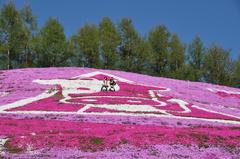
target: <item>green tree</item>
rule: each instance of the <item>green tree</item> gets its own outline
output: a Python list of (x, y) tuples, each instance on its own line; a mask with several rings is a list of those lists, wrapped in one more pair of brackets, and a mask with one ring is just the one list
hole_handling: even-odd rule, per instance
[(81, 52), (82, 53), (80, 54), (84, 56), (80, 59), (83, 61), (84, 66), (96, 68), (100, 67), (100, 63), (99, 44), (99, 32), (97, 26), (96, 26), (92, 24), (85, 24), (79, 31), (77, 36), (76, 34), (77, 41)]
[(119, 43), (120, 39), (118, 32), (110, 18), (106, 17), (104, 18), (103, 18), (99, 25), (99, 29), (100, 47), (101, 53), (103, 61), (103, 68), (112, 69), (113, 69), (116, 67), (117, 55), (116, 50), (117, 52), (117, 47)]
[(28, 56), (28, 65), (35, 67), (44, 67), (40, 64), (43, 63), (43, 59), (42, 59), (44, 54), (42, 53), (43, 49), (42, 44), (42, 38), (40, 34), (41, 33), (36, 33), (36, 35), (34, 35), (31, 39), (29, 48), (30, 48), (29, 50), (30, 54)]
[(7, 62), (7, 66), (3, 67), (6, 68), (14, 68), (19, 67), (19, 62), (18, 64), (19, 58), (19, 54), (24, 46), (23, 44), (23, 40), (25, 37), (24, 33), (23, 26), (19, 13), (16, 9), (12, 1), (10, 1), (6, 4), (5, 4), (1, 10), (0, 17), (0, 48), (2, 53), (4, 53), (5, 59)]
[(169, 50), (169, 44), (170, 34), (166, 27), (162, 25), (161, 25), (154, 28), (150, 31), (148, 36), (148, 40), (150, 44), (152, 49), (153, 59), (153, 69), (156, 74), (159, 75), (163, 76), (166, 75), (167, 69), (168, 58)]
[(192, 68), (193, 79), (191, 80), (197, 81), (201, 81), (201, 80), (203, 76), (203, 68), (205, 53), (205, 49), (201, 40), (200, 37), (197, 36), (192, 42), (189, 46), (188, 49), (188, 60), (189, 64)]
[(67, 52), (71, 55), (69, 59), (69, 65), (72, 66), (76, 66), (83, 67), (85, 63), (84, 62), (84, 57), (83, 53), (82, 53), (80, 48), (78, 36), (77, 35), (73, 35), (68, 41), (68, 43)]
[(183, 80), (193, 80), (194, 76), (193, 78), (193, 72), (192, 74), (193, 70), (192, 67), (188, 64), (184, 63), (179, 69), (174, 72), (174, 74), (175, 78)]
[(138, 34), (133, 25), (131, 20), (127, 18), (122, 18), (119, 24), (119, 26), (120, 42), (119, 48), (120, 58), (120, 68), (126, 71), (130, 71), (134, 70), (134, 59), (135, 59), (137, 55), (136, 48), (138, 45), (140, 38)]
[(149, 44), (147, 40), (140, 38), (139, 38), (138, 42), (137, 42), (135, 47), (134, 48), (135, 55), (132, 62), (133, 64), (132, 71), (134, 72), (143, 73), (152, 74), (150, 66), (152, 60), (151, 53), (151, 49)]
[(170, 77), (177, 78), (178, 78), (179, 74), (176, 72), (181, 70), (178, 70), (182, 67), (185, 61), (185, 47), (182, 43), (179, 38), (176, 34), (173, 34), (170, 41), (169, 46), (169, 57), (168, 64)]
[(217, 45), (214, 45), (207, 49), (207, 55), (205, 56), (204, 63), (205, 70), (204, 71), (205, 80), (208, 82), (217, 84), (230, 85), (232, 84), (231, 78), (233, 74), (232, 75), (233, 68), (233, 64), (229, 56), (230, 51), (228, 50), (226, 50), (221, 47)]
[(38, 54), (39, 57), (38, 62), (39, 66), (46, 67), (53, 66), (64, 66), (66, 63), (66, 59), (68, 59), (70, 55), (66, 54), (67, 44), (63, 26), (62, 26), (56, 18), (49, 18), (46, 23), (44, 27), (41, 29), (37, 39), (41, 42), (38, 48), (39, 49)]
[(23, 23), (23, 35), (24, 33), (23, 43), (24, 45), (22, 62), (24, 67), (34, 66), (34, 59), (35, 55), (34, 54), (34, 50), (31, 48), (35, 47), (32, 45), (34, 44), (33, 42), (34, 34), (35, 34), (37, 30), (37, 25), (36, 18), (37, 17), (33, 16), (31, 7), (29, 6), (31, 5), (26, 4), (20, 11), (20, 17)]
[(234, 72), (233, 79), (234, 82), (233, 83), (235, 87), (240, 87), (240, 56), (239, 56), (235, 64)]

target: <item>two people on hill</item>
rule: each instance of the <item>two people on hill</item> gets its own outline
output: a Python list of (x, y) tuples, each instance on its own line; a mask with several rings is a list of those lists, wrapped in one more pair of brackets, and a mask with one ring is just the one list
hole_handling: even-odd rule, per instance
[(103, 84), (101, 88), (101, 91), (115, 91), (114, 85), (115, 86), (116, 85), (116, 81), (111, 77), (109, 81), (107, 77), (104, 77)]

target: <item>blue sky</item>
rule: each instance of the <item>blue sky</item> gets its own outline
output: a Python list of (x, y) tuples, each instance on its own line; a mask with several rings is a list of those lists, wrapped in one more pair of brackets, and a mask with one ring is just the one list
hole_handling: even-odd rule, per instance
[[(82, 25), (87, 22), (90, 23), (98, 24), (102, 17), (106, 16), (111, 17), (114, 22), (117, 24), (122, 17), (128, 17), (132, 19), (137, 30), (144, 36), (146, 36), (150, 29), (155, 26), (161, 24), (166, 25), (171, 32), (178, 34), (183, 42), (188, 44), (198, 34), (202, 39), (206, 47), (210, 46), (213, 43), (218, 43), (226, 49), (232, 49), (231, 55), (235, 60), (240, 54), (240, 0), (26, 0), (13, 0), (17, 7), (17, 8), (21, 8), (26, 1), (31, 5), (33, 12), (37, 17), (39, 26), (43, 26), (45, 21), (52, 16), (57, 17), (65, 29), (65, 32), (68, 37), (77, 32)], [(1, 5), (7, 1), (5, 0), (0, 0)]]

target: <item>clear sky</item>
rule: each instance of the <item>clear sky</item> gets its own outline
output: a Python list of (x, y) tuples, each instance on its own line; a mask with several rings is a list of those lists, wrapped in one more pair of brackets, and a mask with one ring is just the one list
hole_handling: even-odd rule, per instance
[[(196, 35), (200, 36), (207, 47), (214, 43), (218, 43), (226, 49), (232, 49), (231, 55), (235, 60), (240, 54), (240, 0), (27, 0), (27, 2), (31, 5), (34, 14), (37, 18), (39, 26), (42, 27), (45, 21), (52, 16), (57, 17), (65, 29), (65, 32), (68, 37), (77, 32), (82, 25), (87, 22), (90, 23), (98, 24), (102, 17), (106, 16), (111, 17), (116, 24), (123, 17), (128, 17), (132, 19), (137, 30), (145, 37), (151, 28), (159, 24), (163, 24), (167, 26), (170, 31), (178, 34), (184, 43), (189, 43)], [(26, 0), (17, 0), (13, 0), (17, 7), (18, 8), (22, 7)], [(0, 0), (1, 5), (7, 1), (5, 0)]]

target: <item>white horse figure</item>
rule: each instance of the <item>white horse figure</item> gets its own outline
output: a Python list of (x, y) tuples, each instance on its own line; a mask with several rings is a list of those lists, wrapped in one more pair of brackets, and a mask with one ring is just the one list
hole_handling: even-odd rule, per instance
[[(90, 98), (119, 98), (115, 100), (119, 100), (122, 98), (131, 98), (129, 97), (122, 96), (118, 97), (106, 96), (84, 97), (78, 96), (80, 97), (71, 97), (70, 94), (74, 94), (76, 95), (96, 93), (100, 92), (102, 84), (102, 81), (94, 78), (90, 78), (86, 80), (84, 79), (77, 79), (73, 80), (63, 79), (41, 80), (35, 80), (33, 81), (40, 84), (53, 85), (61, 85), (62, 89), (62, 94), (64, 98), (59, 101), (63, 103), (74, 104), (83, 104), (85, 103), (77, 102), (70, 102), (71, 99), (76, 99), (85, 98), (85, 101), (89, 101), (94, 100)], [(121, 111), (134, 112), (152, 112), (166, 114), (170, 115), (166, 110), (162, 110), (157, 108), (150, 105), (145, 105), (140, 103), (136, 104), (132, 103), (120, 104), (109, 104), (105, 103), (107, 104), (85, 104), (84, 108), (81, 109), (77, 112), (83, 112), (88, 109), (92, 107), (98, 108), (102, 108)], [(168, 104), (167, 103), (157, 100), (157, 96), (153, 96), (153, 91), (149, 89), (149, 94), (151, 98), (132, 97), (133, 100), (139, 100), (137, 101), (146, 100), (152, 100), (158, 103), (159, 104), (155, 106), (165, 106)], [(184, 109), (183, 113), (186, 113), (191, 111), (184, 105), (188, 104), (189, 103), (178, 101), (180, 100), (173, 101), (175, 100), (169, 100), (169, 102), (177, 103)], [(120, 90), (120, 88), (118, 84), (115, 85), (116, 92)], [(162, 96), (160, 90), (159, 90), (157, 95)], [(162, 90), (165, 91), (169, 91), (169, 89), (165, 89), (167, 90)]]
[[(133, 112), (145, 112), (160, 113), (170, 115), (166, 110), (158, 109), (163, 106), (167, 106), (166, 102), (160, 101), (158, 97), (162, 97), (162, 92), (171, 91), (167, 88), (164, 90), (148, 90), (150, 98), (148, 97), (143, 97), (113, 96), (82, 96), (72, 97), (71, 94), (78, 95), (82, 95), (86, 94), (97, 93), (101, 91), (102, 81), (94, 78), (83, 79), (79, 78), (80, 79), (57, 79), (43, 80), (39, 79), (32, 81), (39, 84), (50, 85), (60, 85), (62, 88), (62, 92), (63, 98), (59, 102), (63, 103), (72, 104), (82, 104), (85, 106), (77, 112), (83, 112), (92, 107), (98, 108), (102, 108), (120, 111)], [(14, 108), (28, 104), (35, 101), (50, 97), (57, 93), (59, 91), (54, 89), (52, 92), (47, 91), (35, 97), (30, 98), (26, 99), (2, 106), (0, 110), (1, 111), (8, 109)], [(128, 102), (123, 104), (107, 104), (109, 103), (101, 104), (93, 104), (79, 101), (77, 102), (72, 102), (71, 99), (79, 99), (85, 101), (89, 101), (89, 102), (98, 100), (97, 98), (112, 98), (116, 99), (116, 101), (120, 100), (124, 98), (129, 98)], [(179, 99), (171, 99), (167, 102), (177, 103), (184, 110), (178, 112), (187, 113), (192, 111), (186, 107), (188, 103)], [(152, 100), (157, 104), (153, 106), (141, 103), (144, 101), (148, 101)], [(115, 87), (116, 92), (120, 90), (119, 84), (116, 84)]]
[[(62, 79), (42, 80), (36, 80), (32, 81), (40, 84), (55, 85), (61, 85), (62, 89), (62, 91), (63, 99), (59, 101), (63, 103), (74, 104), (84, 104), (80, 102), (69, 102), (69, 100), (79, 98), (83, 98), (81, 97), (71, 97), (70, 94), (80, 95), (93, 93), (97, 93), (101, 91), (102, 81), (94, 78), (91, 78), (86, 80), (84, 79), (76, 79), (74, 80), (70, 79), (70, 80), (66, 79)], [(157, 112), (165, 114), (170, 114), (165, 111), (166, 110), (161, 110), (156, 108), (149, 105), (133, 104), (86, 104), (84, 108), (79, 110), (79, 112), (82, 112), (90, 108), (90, 107), (103, 108), (122, 111), (134, 112), (138, 111), (145, 112)], [(116, 84), (115, 87), (116, 92), (120, 90), (120, 88), (118, 84)], [(103, 98), (113, 98), (110, 96), (103, 96)], [(166, 103), (161, 102), (161, 103), (163, 107), (163, 104), (165, 107)], [(137, 97), (134, 97), (134, 99), (139, 100), (137, 99), (141, 99)], [(147, 98), (144, 100), (152, 100)], [(127, 97), (123, 97), (121, 98), (125, 98)]]

